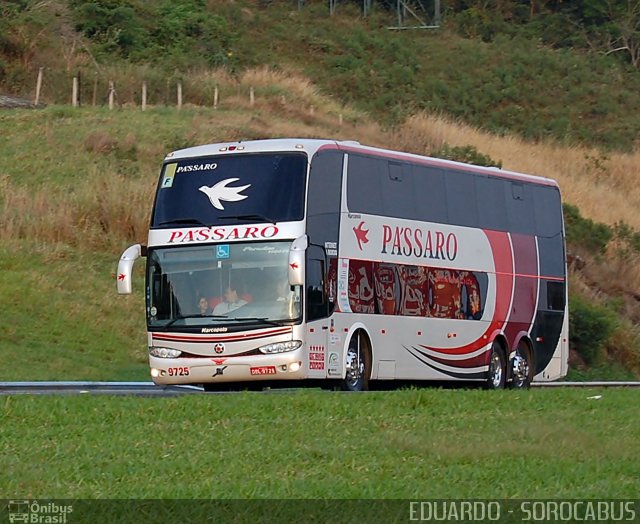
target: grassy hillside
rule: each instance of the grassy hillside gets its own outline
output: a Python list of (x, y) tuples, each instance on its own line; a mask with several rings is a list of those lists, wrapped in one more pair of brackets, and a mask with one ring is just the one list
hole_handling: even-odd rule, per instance
[[(471, 145), (501, 161), (504, 167), (557, 178), (569, 203), (578, 204), (605, 223), (623, 222), (640, 229), (635, 206), (640, 197), (627, 166), (639, 161), (637, 154), (611, 154), (604, 159), (596, 150), (543, 144), (533, 145), (519, 139), (498, 137), (442, 119), (420, 114), (392, 131), (385, 131), (360, 112), (337, 107), (321, 96), (304, 78), (261, 70), (247, 72), (240, 85), (272, 86), (271, 91), (261, 88), (253, 106), (244, 96), (228, 101), (217, 109), (197, 108), (140, 110), (133, 108), (116, 110), (55, 107), (43, 110), (17, 110), (0, 113), (0, 168), (1, 269), (0, 301), (10, 306), (5, 310), (10, 328), (0, 333), (2, 345), (17, 356), (12, 366), (0, 371), (0, 380), (55, 379), (143, 379), (147, 378), (142, 293), (142, 272), (139, 266), (135, 292), (131, 297), (116, 296), (114, 274), (119, 254), (131, 243), (145, 241), (152, 196), (161, 159), (167, 151), (190, 144), (249, 138), (288, 136), (328, 136), (423, 153), (435, 152), (447, 144), (453, 147)], [(585, 251), (579, 241), (576, 246), (587, 265), (571, 273), (571, 294), (615, 312), (620, 319), (597, 358), (589, 363), (595, 376), (625, 378), (640, 372), (640, 353), (637, 342), (639, 311), (633, 290), (640, 288), (640, 273), (637, 252), (622, 252), (614, 241), (604, 253)], [(611, 200), (604, 199), (602, 172), (592, 167), (595, 157), (606, 163), (617, 182), (606, 186)], [(617, 362), (628, 371), (601, 370), (602, 366)], [(286, 93), (293, 102), (283, 106), (280, 93)], [(345, 111), (341, 126), (336, 111)], [(597, 322), (589, 329), (599, 329)]]
[[(93, 102), (96, 82), (98, 103), (106, 102), (108, 81), (115, 81), (118, 104), (129, 104), (140, 100), (141, 82), (146, 79), (152, 103), (174, 101), (176, 81), (183, 81), (185, 99), (195, 104), (211, 103), (216, 79), (197, 73), (223, 67), (232, 75), (262, 65), (303, 74), (338, 104), (347, 104), (367, 112), (386, 126), (396, 125), (420, 111), (442, 114), (502, 135), (512, 133), (534, 140), (552, 139), (565, 144), (586, 143), (601, 148), (630, 151), (637, 143), (640, 126), (640, 76), (637, 69), (600, 49), (589, 52), (580, 27), (567, 21), (560, 28), (542, 13), (525, 26), (513, 20), (494, 24), (489, 38), (485, 32), (471, 30), (501, 15), (472, 2), (448, 5), (440, 30), (390, 31), (388, 27), (396, 24), (395, 11), (383, 9), (385, 2), (375, 1), (373, 13), (363, 19), (359, 2), (341, 2), (335, 14), (330, 17), (327, 2), (308, 2), (302, 10), (289, 0), (258, 1), (188, 0), (96, 2), (15, 0), (0, 8), (0, 90), (33, 96), (38, 68), (46, 68), (42, 98), (47, 103), (68, 103), (71, 97), (71, 76), (80, 76), (80, 94), (85, 104)], [(511, 2), (501, 2), (503, 9)]]
[[(355, 4), (341, 3), (338, 13), (330, 18), (326, 4), (310, 2), (300, 11), (290, 1), (158, 1), (95, 2), (18, 0), (0, 5), (0, 90), (32, 97), (37, 69), (45, 66), (42, 99), (51, 106), (34, 112), (21, 110), (0, 112), (0, 208), (3, 279), (0, 298), (10, 305), (11, 328), (0, 335), (15, 354), (35, 355), (58, 346), (60, 365), (33, 370), (19, 365), (1, 372), (12, 378), (104, 378), (145, 376), (141, 293), (129, 298), (115, 298), (111, 276), (121, 251), (131, 243), (144, 241), (157, 169), (166, 151), (213, 141), (290, 136), (343, 138), (422, 154), (447, 155), (452, 151), (474, 151), (510, 169), (558, 179), (566, 202), (576, 207), (570, 230), (572, 325), (582, 327), (571, 336), (578, 343), (573, 372), (595, 376), (640, 375), (640, 191), (637, 186), (640, 74), (613, 57), (548, 46), (522, 31), (507, 31), (482, 40), (458, 37), (455, 15), (437, 31), (388, 31), (393, 14), (378, 8), (365, 20)], [(79, 75), (82, 109), (69, 108), (71, 76)], [(115, 82), (115, 111), (106, 110), (108, 80)], [(139, 111), (142, 82), (147, 81), (149, 111)], [(184, 108), (175, 110), (178, 81), (183, 89)], [(114, 365), (91, 366), (108, 353)], [(89, 355), (85, 360), (68, 354), (68, 347)], [(35, 319), (33, 310), (46, 312), (44, 323)], [(597, 341), (597, 347), (586, 349), (584, 342)], [(85, 334), (76, 339), (78, 321)], [(84, 268), (102, 267), (90, 275)]]

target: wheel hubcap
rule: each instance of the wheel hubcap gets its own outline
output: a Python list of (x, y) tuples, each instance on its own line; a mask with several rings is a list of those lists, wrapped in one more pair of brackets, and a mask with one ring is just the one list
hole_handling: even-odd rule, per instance
[(500, 356), (496, 352), (492, 356), (490, 366), (490, 371), (491, 383), (494, 388), (498, 388), (502, 381), (502, 369)]
[(354, 348), (349, 348), (347, 353), (346, 362), (346, 374), (348, 383), (352, 386), (356, 385), (363, 375), (364, 373), (364, 361), (360, 357), (359, 351)]
[(513, 375), (514, 381), (519, 382), (524, 382), (528, 376), (529, 370), (528, 361), (518, 352), (513, 359), (512, 368)]

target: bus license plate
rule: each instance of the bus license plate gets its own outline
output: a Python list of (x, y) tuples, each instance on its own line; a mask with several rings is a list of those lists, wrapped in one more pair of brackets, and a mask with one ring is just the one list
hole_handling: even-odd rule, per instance
[(276, 374), (276, 370), (275, 366), (263, 366), (259, 367), (251, 367), (250, 370), (251, 375), (274, 375)]

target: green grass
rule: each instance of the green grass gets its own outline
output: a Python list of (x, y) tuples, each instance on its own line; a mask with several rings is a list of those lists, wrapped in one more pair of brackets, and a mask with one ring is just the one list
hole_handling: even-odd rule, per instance
[(147, 398), (95, 396), (17, 396), (1, 398), (0, 431), (0, 498), (483, 498), (634, 498), (640, 489), (638, 440), (640, 433), (636, 390), (600, 389), (506, 391), (414, 389), (360, 394), (337, 394), (317, 390)]
[(610, 362), (605, 362), (586, 369), (579, 369), (571, 366), (565, 380), (568, 381), (635, 381), (639, 378), (631, 371), (623, 367), (620, 363)]
[(137, 176), (153, 177), (153, 183), (165, 154), (172, 150), (195, 144), (186, 141), (186, 137), (196, 128), (213, 116), (213, 111), (186, 109), (180, 112), (170, 109), (158, 109), (146, 111), (127, 112), (126, 117), (121, 110), (110, 111), (104, 108), (75, 109), (62, 106), (53, 106), (41, 111), (20, 110), (0, 112), (0, 176), (9, 176), (14, 183), (34, 187), (57, 185), (71, 187), (89, 176), (108, 176), (115, 173)]
[(42, 245), (32, 243), (6, 242), (0, 246), (0, 301), (3, 305), (0, 338), (4, 364), (0, 369), (0, 381), (29, 380), (148, 380), (142, 283), (144, 278), (141, 265), (137, 269), (135, 293), (127, 297), (118, 297), (115, 288), (115, 274), (118, 254), (88, 253), (58, 246)]
[[(234, 136), (238, 125), (247, 115), (241, 111), (216, 111), (212, 109), (121, 111), (52, 107), (41, 111), (10, 111), (0, 115), (0, 210), (2, 205), (2, 177), (9, 177), (12, 191), (18, 188), (30, 196), (35, 191), (45, 195), (54, 195), (75, 219), (64, 224), (66, 245), (51, 241), (57, 229), (40, 227), (53, 221), (49, 215), (17, 238), (5, 235), (0, 246), (0, 300), (5, 328), (0, 329), (0, 342), (11, 364), (0, 367), (0, 381), (25, 380), (148, 380), (143, 298), (144, 260), (137, 264), (133, 295), (121, 298), (116, 295), (114, 276), (119, 256), (126, 247), (135, 242), (145, 243), (148, 218), (131, 219), (135, 232), (118, 222), (133, 207), (142, 218), (148, 214), (161, 160), (166, 152), (189, 142), (202, 143)], [(572, 374), (571, 379), (630, 379), (633, 375), (612, 366), (603, 365), (585, 374)], [(104, 185), (111, 198), (94, 201), (92, 191), (103, 190), (103, 185), (93, 183), (96, 177), (110, 177), (120, 182)], [(88, 137), (96, 134), (114, 141), (114, 149), (107, 151), (84, 146), (96, 143)], [(16, 213), (27, 218), (35, 214), (28, 201)], [(118, 185), (137, 180), (142, 184), (134, 190)], [(141, 193), (143, 185), (149, 197)]]

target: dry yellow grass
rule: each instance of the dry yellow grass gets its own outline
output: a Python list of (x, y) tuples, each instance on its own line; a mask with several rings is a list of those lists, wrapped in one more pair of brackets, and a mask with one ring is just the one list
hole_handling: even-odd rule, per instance
[[(471, 145), (495, 160), (501, 160), (504, 169), (548, 177), (557, 180), (560, 185), (564, 201), (578, 207), (582, 215), (595, 221), (611, 225), (621, 221), (640, 232), (640, 186), (638, 182), (639, 150), (632, 153), (603, 153), (592, 148), (576, 147), (563, 147), (553, 143), (531, 143), (514, 136), (500, 137), (436, 116), (420, 114), (408, 120), (397, 134), (393, 147), (406, 148), (421, 153), (438, 150), (446, 143), (452, 146), (462, 146)], [(624, 316), (640, 324), (640, 256), (623, 252), (612, 242), (605, 260), (590, 253), (580, 253), (588, 262), (583, 270), (571, 276), (581, 294), (601, 303), (614, 297), (622, 297), (624, 304)]]
[[(417, 114), (393, 130), (384, 130), (365, 116), (322, 95), (308, 79), (294, 71), (276, 71), (261, 67), (234, 77), (222, 70), (196, 72), (188, 76), (189, 81), (221, 87), (220, 107), (225, 107), (223, 122), (219, 112), (194, 114), (187, 139), (190, 143), (287, 136), (308, 137), (326, 137), (357, 140), (362, 143), (424, 154), (440, 149), (445, 143), (454, 146), (472, 145), (481, 152), (503, 162), (503, 168), (553, 178), (559, 181), (566, 202), (577, 205), (584, 216), (609, 224), (621, 221), (640, 231), (640, 190), (636, 181), (640, 152), (603, 154), (593, 148), (563, 147), (550, 143), (531, 143), (514, 136), (499, 137), (437, 115)], [(90, 173), (72, 194), (52, 192), (48, 189), (29, 193), (13, 187), (6, 178), (1, 182), (3, 235), (22, 235), (25, 231), (57, 241), (70, 241), (75, 234), (81, 234), (86, 242), (89, 229), (96, 229), (93, 235), (103, 235), (105, 227), (115, 235), (128, 237), (145, 230), (151, 198), (149, 185), (126, 177), (111, 177), (108, 183)], [(85, 140), (85, 148), (98, 154), (110, 145), (100, 138), (99, 130)], [(166, 151), (158, 151), (158, 144), (147, 144), (139, 149), (144, 157), (152, 148), (157, 154), (157, 166)], [(112, 76), (127, 74), (134, 78), (139, 71), (114, 70)], [(253, 87), (255, 94), (253, 104), (248, 95)], [(132, 209), (144, 210), (132, 214)]]
[(90, 176), (76, 186), (73, 193), (66, 189), (44, 188), (34, 190), (10, 183), (8, 176), (0, 179), (0, 221), (3, 225), (1, 237), (10, 239), (23, 238), (55, 244), (64, 244), (76, 247), (103, 250), (120, 249), (123, 237), (130, 239), (145, 239), (147, 234), (149, 208), (155, 186), (140, 179), (116, 174), (109, 177)]
[(577, 147), (564, 147), (551, 143), (531, 143), (514, 136), (502, 137), (490, 134), (471, 127), (436, 116), (421, 114), (410, 118), (399, 132), (396, 148), (406, 143), (406, 147), (423, 153), (439, 149), (445, 143), (454, 146), (471, 145), (495, 160), (501, 160), (504, 169), (553, 178), (559, 182), (565, 201), (578, 207), (583, 215), (597, 221), (612, 225), (616, 222), (623, 221), (640, 231), (640, 188), (638, 184), (638, 167), (640, 163), (640, 151), (628, 154), (618, 153), (604, 154), (592, 148)]
[[(235, 78), (222, 71), (202, 72), (191, 76), (189, 81), (220, 87), (219, 111), (198, 109), (188, 113), (190, 119), (183, 136), (175, 138), (191, 144), (273, 137), (317, 137), (357, 140), (364, 144), (424, 154), (439, 150), (443, 146), (473, 146), (482, 153), (502, 162), (503, 168), (552, 178), (559, 182), (566, 202), (577, 205), (583, 216), (611, 225), (621, 221), (640, 232), (640, 188), (636, 182), (640, 152), (604, 154), (592, 148), (562, 147), (553, 143), (530, 143), (516, 137), (499, 137), (437, 115), (417, 114), (395, 129), (386, 130), (357, 111), (321, 95), (307, 79), (292, 71), (275, 71), (260, 67)], [(85, 176), (75, 184), (72, 191), (55, 187), (25, 188), (0, 173), (0, 239), (26, 238), (49, 245), (51, 254), (62, 253), (59, 246), (69, 246), (119, 254), (128, 243), (145, 242), (157, 170), (166, 151), (160, 141), (136, 143), (137, 159), (142, 176), (128, 176), (116, 171), (110, 177), (100, 177), (96, 166), (89, 166)], [(570, 275), (571, 292), (590, 297), (595, 303), (622, 297), (619, 311), (626, 323), (618, 330), (607, 351), (615, 359), (629, 363), (630, 369), (640, 370), (640, 352), (636, 349), (640, 323), (640, 255), (620, 254), (613, 245), (604, 261), (589, 253), (586, 267)], [(96, 129), (85, 137), (83, 147), (90, 155), (106, 155), (115, 149), (126, 150), (136, 141), (136, 136), (111, 137), (101, 132), (97, 118)], [(125, 114), (139, 110), (133, 105), (122, 110)], [(252, 102), (248, 94), (253, 87), (255, 96)], [(42, 153), (34, 147), (33, 155)]]

